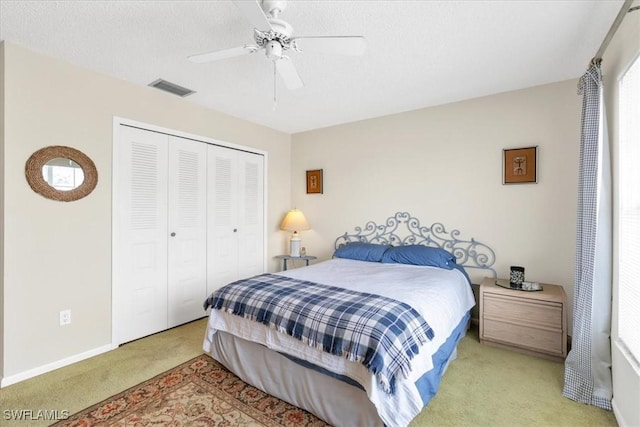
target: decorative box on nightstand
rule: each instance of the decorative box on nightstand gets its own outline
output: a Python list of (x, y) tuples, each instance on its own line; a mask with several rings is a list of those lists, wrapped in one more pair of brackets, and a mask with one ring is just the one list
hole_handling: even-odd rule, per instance
[(566, 295), (562, 286), (541, 283), (543, 290), (530, 292), (496, 286), (496, 278), (485, 278), (480, 286), (479, 299), (479, 337), (481, 343), (502, 347), (554, 360), (563, 360), (567, 355)]

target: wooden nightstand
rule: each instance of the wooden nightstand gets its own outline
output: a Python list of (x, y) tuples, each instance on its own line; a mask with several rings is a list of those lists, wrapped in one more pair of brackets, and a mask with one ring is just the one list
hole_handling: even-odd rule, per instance
[(495, 278), (485, 278), (480, 286), (479, 299), (479, 337), (481, 343), (510, 349), (558, 361), (563, 360), (567, 354), (566, 295), (562, 286), (541, 283), (543, 290), (530, 292), (505, 288), (495, 285)]

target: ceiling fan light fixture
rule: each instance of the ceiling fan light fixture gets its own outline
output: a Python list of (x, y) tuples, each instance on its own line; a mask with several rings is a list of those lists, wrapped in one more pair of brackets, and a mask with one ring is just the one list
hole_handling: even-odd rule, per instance
[(282, 56), (282, 45), (278, 42), (273, 40), (268, 42), (267, 42), (264, 47), (265, 47), (265, 53), (267, 57), (271, 60), (277, 60), (281, 58)]

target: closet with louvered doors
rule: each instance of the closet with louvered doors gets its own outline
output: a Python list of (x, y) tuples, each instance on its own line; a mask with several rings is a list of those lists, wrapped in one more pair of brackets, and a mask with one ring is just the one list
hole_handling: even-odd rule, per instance
[(263, 273), (265, 268), (264, 249), (264, 155), (237, 147), (193, 136), (175, 135), (169, 130), (161, 129), (149, 130), (120, 122), (114, 129), (113, 197), (113, 344), (117, 345), (206, 316), (203, 306), (204, 299), (215, 289), (238, 278)]
[(117, 345), (206, 316), (202, 305), (210, 290), (220, 286), (227, 277), (234, 278), (241, 274), (258, 274), (264, 272), (264, 155), (221, 145), (215, 145), (203, 138), (176, 136), (168, 130), (149, 130), (121, 123), (114, 126), (113, 201), (113, 248), (112, 341)]

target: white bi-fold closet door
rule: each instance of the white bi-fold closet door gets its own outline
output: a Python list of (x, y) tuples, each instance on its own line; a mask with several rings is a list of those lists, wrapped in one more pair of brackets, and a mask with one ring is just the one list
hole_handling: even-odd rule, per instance
[(208, 273), (207, 292), (209, 293), (234, 280), (259, 274), (264, 271), (264, 219), (263, 211), (264, 185), (263, 181), (264, 171), (263, 156), (239, 150), (232, 150), (211, 144), (208, 148), (208, 225), (207, 230), (208, 258), (207, 269)]
[(116, 221), (114, 232), (114, 255), (117, 267), (114, 279), (114, 332), (119, 344), (187, 322), (202, 315), (202, 303), (206, 293), (206, 227), (206, 145), (186, 139), (121, 125), (118, 155), (114, 160), (118, 162), (114, 182), (117, 187), (117, 198), (114, 202)]
[[(236, 265), (236, 276), (226, 275), (225, 280), (261, 273), (264, 269), (263, 180), (263, 156), (158, 132), (120, 125), (114, 148), (114, 216), (113, 341), (117, 345), (205, 316), (203, 302), (209, 292), (222, 285), (218, 273)], [(220, 156), (235, 159), (229, 166), (215, 160)], [(251, 243), (243, 243), (246, 237)]]

